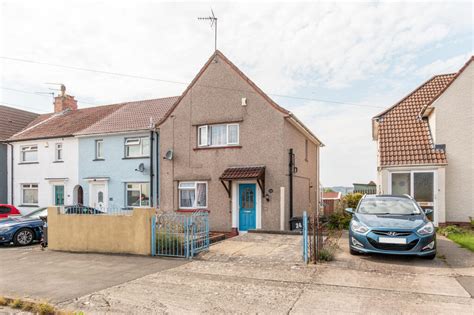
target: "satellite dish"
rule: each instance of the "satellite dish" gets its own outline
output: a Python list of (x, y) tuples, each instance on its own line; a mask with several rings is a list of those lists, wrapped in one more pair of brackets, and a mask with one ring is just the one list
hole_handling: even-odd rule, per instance
[(173, 159), (173, 152), (172, 150), (168, 150), (165, 155), (164, 159), (171, 160)]
[(135, 169), (135, 171), (144, 172), (145, 168), (145, 167), (144, 163), (140, 163), (137, 169)]

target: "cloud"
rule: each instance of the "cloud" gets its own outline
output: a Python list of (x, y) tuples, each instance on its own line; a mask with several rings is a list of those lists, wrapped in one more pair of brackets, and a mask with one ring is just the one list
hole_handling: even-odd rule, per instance
[[(287, 94), (304, 97), (339, 100), (388, 107), (416, 86), (413, 78), (454, 68), (459, 64), (466, 49), (452, 53), (450, 46), (472, 46), (472, 3), (390, 3), (384, 2), (368, 3), (306, 2), (284, 3), (211, 3), (219, 21), (218, 47), (268, 94)], [(163, 3), (152, 1), (16, 1), (2, 1), (0, 9), (0, 55), (175, 81), (190, 82), (212, 53), (214, 46), (214, 33), (207, 22), (198, 21), (196, 17), (209, 15), (210, 3)], [(348, 106), (280, 98), (279, 103), (295, 112), (328, 146), (322, 150), (323, 183), (331, 185), (373, 180), (375, 172), (375, 151), (370, 132), (370, 118), (381, 109)], [(49, 90), (45, 82), (64, 82), (69, 92), (79, 98), (81, 107), (181, 94), (186, 85), (128, 78), (10, 61), (0, 60), (1, 85), (32, 92)], [(52, 110), (51, 97), (1, 90), (0, 101), (27, 106), (43, 112)], [(420, 59), (433, 55), (439, 60), (421, 69)]]
[(456, 72), (468, 61), (472, 54), (468, 53), (466, 54), (462, 54), (445, 60), (439, 59), (418, 69), (416, 72), (419, 75), (428, 78), (440, 74), (452, 73)]

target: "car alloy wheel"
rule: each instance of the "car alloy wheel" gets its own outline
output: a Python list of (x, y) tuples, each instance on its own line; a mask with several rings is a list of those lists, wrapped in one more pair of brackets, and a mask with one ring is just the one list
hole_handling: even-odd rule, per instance
[(24, 229), (26, 230), (21, 230), (16, 236), (16, 240), (18, 244), (23, 245), (28, 245), (32, 242), (33, 238), (33, 234), (31, 230), (30, 230)]

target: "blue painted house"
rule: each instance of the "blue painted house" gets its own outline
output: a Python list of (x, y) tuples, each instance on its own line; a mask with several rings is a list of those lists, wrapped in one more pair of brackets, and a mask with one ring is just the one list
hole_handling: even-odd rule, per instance
[(107, 210), (130, 209), (137, 207), (144, 207), (155, 206), (159, 204), (159, 157), (159, 133), (156, 126), (163, 118), (178, 97), (165, 98), (111, 105), (120, 107), (110, 115), (85, 129), (75, 135), (79, 140), (79, 181), (82, 198), (78, 202), (93, 207)]

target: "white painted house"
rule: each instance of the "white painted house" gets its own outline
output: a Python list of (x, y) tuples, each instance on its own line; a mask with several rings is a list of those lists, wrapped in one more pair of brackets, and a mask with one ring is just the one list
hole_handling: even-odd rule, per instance
[(9, 202), (19, 208), (23, 213), (27, 213), (39, 207), (44, 207), (54, 205), (69, 205), (83, 202), (83, 191), (79, 183), (79, 139), (74, 137), (75, 133), (95, 123), (116, 110), (117, 106), (105, 106), (81, 109), (77, 109), (77, 103), (72, 96), (66, 95), (64, 86), (61, 94), (55, 98), (54, 107), (54, 113), (41, 115), (29, 124), (26, 128), (10, 137), (8, 141), (10, 144), (8, 154), (8, 169), (12, 175), (8, 180)]

